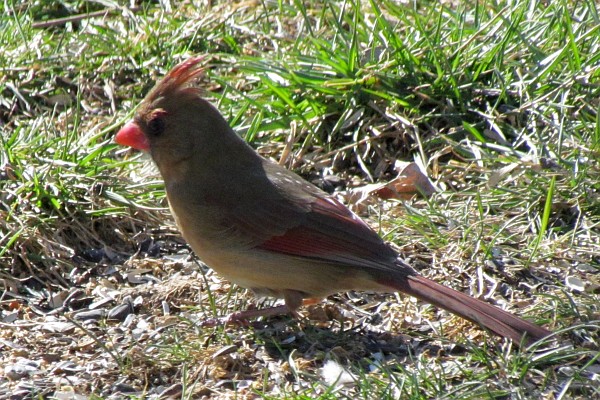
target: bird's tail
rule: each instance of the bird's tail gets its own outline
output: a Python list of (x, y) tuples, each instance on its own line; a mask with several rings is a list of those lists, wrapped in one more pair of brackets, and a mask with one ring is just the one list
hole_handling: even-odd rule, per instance
[(398, 282), (385, 282), (390, 286), (457, 315), (471, 321), (500, 336), (512, 339), (518, 346), (522, 343), (530, 344), (551, 334), (552, 332), (533, 323), (526, 321), (499, 308), (455, 290), (444, 286), (419, 275), (411, 275)]

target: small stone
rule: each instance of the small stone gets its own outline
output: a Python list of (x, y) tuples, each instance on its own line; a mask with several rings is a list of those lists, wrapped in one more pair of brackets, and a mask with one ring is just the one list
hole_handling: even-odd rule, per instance
[(180, 398), (182, 393), (183, 388), (181, 384), (175, 384), (173, 385), (168, 387), (162, 391), (159, 395), (159, 399), (161, 399)]
[(139, 392), (137, 389), (130, 385), (122, 382), (116, 383), (113, 388), (114, 392), (124, 394), (133, 395)]
[(55, 391), (52, 397), (57, 400), (84, 400), (88, 399), (88, 397), (83, 395), (78, 394), (73, 391)]
[(39, 356), (47, 363), (53, 363), (59, 361), (61, 357), (60, 354), (54, 353), (43, 353)]
[(579, 291), (581, 292), (585, 291), (585, 282), (578, 278), (574, 276), (570, 276), (566, 277), (565, 282), (566, 286), (573, 290)]
[(55, 294), (49, 298), (48, 303), (48, 304), (51, 309), (55, 309), (63, 307), (65, 300), (69, 296), (69, 292), (65, 290)]
[(19, 312), (17, 311), (18, 312), (13, 312), (6, 315), (1, 318), (3, 319), (1, 319), (3, 323), (12, 323), (16, 321), (19, 317)]
[(585, 263), (581, 263), (576, 265), (576, 268), (578, 271), (592, 273), (600, 273), (600, 269), (589, 264)]
[(58, 333), (71, 333), (75, 330), (75, 325), (69, 322), (54, 321), (50, 322), (47, 322), (41, 325), (41, 329), (44, 331)]
[(81, 321), (85, 321), (92, 320), (96, 321), (101, 319), (105, 317), (107, 313), (106, 310), (102, 309), (96, 309), (92, 310), (84, 311), (79, 312), (74, 315), (74, 319)]
[(122, 304), (115, 307), (111, 309), (108, 313), (108, 317), (109, 319), (113, 319), (121, 321), (124, 321), (128, 315), (133, 314), (134, 310), (131, 303), (127, 301), (127, 303)]
[(233, 353), (237, 351), (238, 347), (239, 346), (233, 345), (229, 345), (223, 347), (215, 352), (212, 356), (213, 359), (217, 357)]
[(60, 374), (65, 373), (69, 374), (73, 374), (83, 370), (83, 368), (70, 361), (62, 361), (57, 364), (53, 370), (54, 373)]
[(4, 371), (6, 377), (11, 380), (15, 381), (35, 374), (41, 372), (37, 365), (34, 361), (22, 359), (13, 364), (5, 366)]

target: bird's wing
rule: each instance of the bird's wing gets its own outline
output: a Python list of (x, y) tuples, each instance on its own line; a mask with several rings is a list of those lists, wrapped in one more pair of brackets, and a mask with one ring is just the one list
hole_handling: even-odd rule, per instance
[(253, 238), (252, 246), (263, 250), (323, 261), (331, 264), (374, 268), (379, 271), (387, 270), (397, 272), (395, 261), (399, 255), (387, 244), (362, 220), (336, 199), (279, 165), (265, 160), (261, 176), (253, 178), (261, 181), (256, 183), (273, 190), (255, 191), (249, 201), (240, 201), (238, 206), (230, 207), (226, 219), (229, 227), (236, 230), (238, 236)]

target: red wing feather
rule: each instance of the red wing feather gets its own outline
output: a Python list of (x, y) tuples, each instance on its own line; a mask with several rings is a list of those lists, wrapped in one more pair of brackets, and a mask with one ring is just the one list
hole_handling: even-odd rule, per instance
[(272, 237), (257, 247), (259, 248), (275, 252), (290, 254), (305, 257), (311, 257), (326, 258), (329, 256), (343, 254), (349, 250), (345, 243), (332, 236), (325, 235), (319, 232), (312, 231), (304, 227), (297, 227), (289, 230), (284, 235)]
[(332, 198), (316, 198), (304, 221), (300, 225), (289, 228), (284, 234), (271, 237), (257, 247), (261, 249), (340, 264), (381, 269), (392, 268), (397, 255), (366, 223), (340, 203)]

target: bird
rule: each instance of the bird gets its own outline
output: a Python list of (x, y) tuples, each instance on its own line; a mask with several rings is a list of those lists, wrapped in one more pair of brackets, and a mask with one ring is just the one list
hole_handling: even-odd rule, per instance
[(358, 216), (337, 199), (284, 167), (260, 155), (235, 132), (218, 110), (206, 97), (196, 80), (204, 73), (203, 62), (205, 56), (195, 56), (175, 66), (150, 91), (139, 105), (132, 120), (120, 128), (114, 139), (119, 144), (149, 153), (163, 178), (170, 210), (183, 237), (203, 262), (230, 282), (252, 290), (257, 296), (270, 296), (284, 299), (284, 305), (270, 309), (241, 311), (239, 319), (284, 312), (295, 314), (302, 305), (314, 303), (335, 293), (349, 291), (402, 292), (451, 312), (519, 345), (527, 345), (552, 335), (551, 331), (516, 316), (493, 305), (438, 283), (423, 276), (402, 259), (399, 253)]

